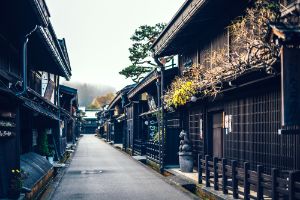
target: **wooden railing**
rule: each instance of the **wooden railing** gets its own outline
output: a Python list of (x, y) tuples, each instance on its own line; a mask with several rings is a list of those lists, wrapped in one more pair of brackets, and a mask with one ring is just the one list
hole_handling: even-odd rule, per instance
[(147, 141), (146, 144), (146, 153), (147, 159), (148, 159), (154, 162), (159, 163), (160, 158), (159, 157), (159, 143), (152, 141)]
[(205, 181), (205, 186), (210, 188), (212, 183), (214, 190), (221, 190), (225, 194), (230, 194), (236, 199), (243, 197), (243, 199), (259, 199), (270, 198), (274, 200), (279, 199), (290, 199), (288, 200), (300, 199), (300, 171), (283, 171), (273, 168), (270, 175), (263, 173), (263, 166), (258, 165), (256, 171), (249, 170), (249, 163), (245, 162), (242, 167), (238, 167), (237, 161), (230, 161), (226, 159), (212, 158), (205, 156), (205, 159), (201, 159), (200, 154), (198, 157), (198, 181), (200, 185)]

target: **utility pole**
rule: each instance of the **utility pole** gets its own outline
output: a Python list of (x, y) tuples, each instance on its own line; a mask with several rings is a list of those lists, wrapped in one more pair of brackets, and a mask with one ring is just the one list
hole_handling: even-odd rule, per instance
[(165, 132), (164, 113), (164, 105), (163, 101), (164, 91), (164, 75), (165, 65), (164, 67), (165, 62), (161, 62), (157, 57), (154, 57), (156, 64), (157, 62), (158, 67), (160, 70), (160, 93), (158, 90), (158, 97), (159, 103), (158, 103), (160, 111), (160, 120), (158, 120), (158, 130), (160, 141), (159, 151), (160, 165), (160, 173), (163, 173), (164, 169), (164, 155), (165, 137)]

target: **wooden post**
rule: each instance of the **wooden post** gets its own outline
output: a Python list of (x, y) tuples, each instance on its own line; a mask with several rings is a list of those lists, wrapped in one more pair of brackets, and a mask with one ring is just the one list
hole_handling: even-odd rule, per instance
[(250, 198), (250, 184), (248, 180), (248, 171), (250, 167), (249, 163), (247, 162), (245, 162), (244, 165), (244, 200), (249, 200)]
[(232, 184), (233, 194), (233, 198), (237, 199), (238, 197), (238, 184), (236, 174), (237, 161), (233, 160), (232, 163)]
[(217, 167), (218, 162), (218, 158), (216, 157), (214, 157), (213, 162), (214, 167), (213, 165), (214, 169), (214, 190), (218, 190), (219, 189), (218, 182), (218, 165)]
[(257, 167), (257, 181), (256, 179), (257, 183), (256, 186), (257, 196), (257, 200), (259, 200), (263, 199), (263, 193), (261, 181), (262, 181), (261, 175), (262, 177), (263, 166), (259, 165)]
[(198, 154), (198, 184), (202, 184), (202, 169), (201, 156), (202, 155)]
[(209, 167), (208, 160), (209, 162), (209, 157), (207, 154), (205, 157), (205, 171), (206, 177), (205, 178), (206, 182), (205, 186), (208, 187), (210, 187), (210, 181), (209, 183), (210, 177)]
[(278, 199), (277, 190), (276, 192), (277, 182), (276, 180), (278, 175), (279, 170), (274, 168), (273, 167), (271, 173), (272, 177), (271, 194), (272, 200), (276, 200)]
[(281, 91), (282, 97), (282, 114), (281, 118), (282, 122), (282, 126), (289, 129), (289, 131), (299, 131), (300, 121), (300, 104), (299, 106), (300, 98), (300, 93), (299, 95), (300, 87), (300, 79), (299, 75), (300, 71), (300, 64), (299, 59), (300, 53), (300, 49), (291, 47), (287, 45), (283, 45), (281, 48), (281, 85), (282, 93)]
[(228, 194), (227, 186), (227, 182), (226, 169), (227, 159), (223, 158), (222, 161), (222, 190), (224, 194)]

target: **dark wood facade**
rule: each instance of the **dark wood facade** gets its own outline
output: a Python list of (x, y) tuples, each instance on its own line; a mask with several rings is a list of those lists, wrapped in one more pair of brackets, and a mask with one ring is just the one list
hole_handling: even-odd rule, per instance
[(85, 114), (85, 116), (83, 116), (83, 120), (80, 129), (80, 133), (83, 134), (96, 134), (96, 132), (98, 127), (98, 123), (97, 114), (99, 111), (98, 109), (84, 109), (83, 111)]
[[(243, 91), (242, 89), (228, 93), (213, 102), (206, 101), (189, 104), (185, 111), (188, 117), (188, 130), (193, 143), (193, 149), (195, 157), (199, 153), (203, 156), (207, 154), (212, 156), (223, 157), (233, 160), (238, 160), (241, 164), (244, 162), (249, 162), (254, 170), (257, 165), (264, 165), (269, 173), (272, 168), (299, 170), (299, 164), (299, 135), (296, 134), (288, 135), (277, 134), (281, 127), (281, 99), (279, 87), (280, 81), (278, 77), (260, 83), (260, 89), (257, 89), (258, 85), (256, 84), (247, 87), (247, 92)], [(223, 119), (225, 115), (231, 116), (232, 131), (229, 134), (224, 128)], [(218, 127), (220, 132), (219, 139), (215, 132)]]
[(76, 89), (62, 85), (60, 85), (59, 88), (60, 100), (59, 105), (61, 109), (61, 118), (64, 122), (65, 126), (63, 130), (66, 141), (70, 143), (75, 143), (75, 141), (79, 136), (77, 120), (78, 100), (78, 98), (77, 89)]
[[(190, 102), (186, 105), (178, 109), (181, 113), (181, 123), (184, 129), (188, 131), (192, 141), (194, 155), (196, 160), (198, 153), (202, 156), (209, 155), (214, 157), (225, 158), (238, 161), (241, 165), (245, 162), (249, 162), (252, 169), (256, 169), (256, 165), (263, 165), (266, 172), (270, 173), (272, 168), (276, 168), (284, 170), (299, 170), (299, 153), (300, 149), (299, 142), (300, 137), (299, 134), (280, 134), (282, 109), (281, 104), (281, 85), (280, 74), (274, 75), (270, 75), (261, 71), (256, 71), (239, 77), (230, 84), (224, 83), (222, 92), (215, 98), (198, 98), (197, 103)], [(182, 74), (193, 64), (201, 63), (213, 68), (207, 59), (210, 53), (219, 48), (234, 48), (230, 42), (230, 33), (226, 28), (232, 20), (244, 12), (247, 6), (247, 2), (237, 1), (228, 1), (224, 2), (211, 0), (203, 1), (193, 0), (185, 3), (156, 41), (153, 46), (156, 56), (162, 56), (179, 54), (179, 67)], [(289, 2), (285, 1), (285, 5), (290, 8), (288, 5), (298, 2), (294, 1)], [(280, 69), (278, 62), (274, 68)], [(282, 13), (285, 13), (284, 8)]]
[[(115, 97), (112, 101), (108, 106), (107, 111), (109, 115), (108, 129), (106, 137), (107, 141), (111, 141), (115, 144), (122, 144), (124, 147), (129, 144), (127, 144), (126, 131), (128, 123), (127, 122), (128, 116), (126, 112), (126, 106), (129, 102), (127, 95), (128, 91), (129, 91), (134, 87), (134, 83), (133, 85), (128, 85), (121, 89), (121, 90), (117, 92)], [(129, 119), (130, 117), (132, 115), (129, 115)]]
[[(137, 84), (133, 89), (128, 92), (128, 96), (130, 103), (127, 107), (127, 136), (128, 146), (132, 155), (146, 156), (147, 160), (155, 165), (162, 165), (163, 158), (166, 164), (178, 164), (177, 150), (179, 143), (179, 127), (177, 121), (179, 116), (174, 113), (168, 115), (168, 122), (166, 131), (165, 142), (167, 147), (165, 152), (163, 153), (162, 144), (157, 137), (159, 130), (161, 121), (159, 121), (159, 104), (158, 100), (160, 97), (160, 73), (155, 70), (150, 73)], [(175, 67), (165, 70), (165, 85), (168, 86), (173, 79), (178, 73), (178, 68)]]
[[(67, 54), (65, 44), (59, 42), (49, 19), (49, 12), (44, 1), (7, 1), (5, 0), (0, 2), (0, 88), (1, 96), (0, 101), (1, 105), (0, 112), (1, 117), (0, 140), (0, 198), (6, 198), (11, 195), (12, 189), (10, 188), (12, 176), (11, 170), (16, 169), (20, 170), (20, 155), (30, 152), (38, 152), (35, 143), (39, 134), (46, 131), (53, 134), (47, 135), (50, 144), (54, 145), (59, 137), (59, 119), (58, 94), (59, 76), (69, 79), (71, 75), (71, 69)], [(47, 75), (47, 81), (42, 77)], [(58, 157), (59, 157), (57, 149), (56, 151)], [(25, 42), (27, 37), (28, 43)]]

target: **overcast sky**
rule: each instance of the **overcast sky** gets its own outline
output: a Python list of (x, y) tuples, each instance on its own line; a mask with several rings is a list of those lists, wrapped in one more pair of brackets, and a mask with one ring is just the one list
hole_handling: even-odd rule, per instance
[(130, 63), (128, 57), (129, 56), (128, 49), (131, 43), (130, 38), (136, 28), (143, 24), (153, 25), (159, 22), (169, 22), (173, 16), (185, 0), (47, 0), (47, 4), (49, 8), (51, 16), (51, 21), (58, 37), (65, 37), (66, 41), (72, 68), (72, 76), (71, 81), (78, 81), (86, 83), (111, 85), (118, 90), (132, 82), (117, 73)]

